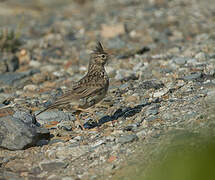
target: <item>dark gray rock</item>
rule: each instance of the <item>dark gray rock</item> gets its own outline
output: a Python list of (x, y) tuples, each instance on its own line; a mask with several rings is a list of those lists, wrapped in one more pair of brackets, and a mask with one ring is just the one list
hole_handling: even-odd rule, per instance
[(132, 134), (130, 135), (125, 135), (118, 138), (117, 143), (124, 144), (132, 142), (138, 140), (138, 138), (136, 134)]
[(198, 72), (191, 74), (183, 77), (184, 80), (189, 80), (187, 81), (191, 80), (195, 80), (198, 79), (202, 77), (202, 73), (201, 72)]
[(34, 117), (27, 113), (23, 112), (24, 113), (17, 112), (12, 116), (8, 116), (0, 118), (0, 147), (5, 148), (11, 150), (17, 150), (24, 149), (28, 147), (35, 146), (39, 140), (44, 139), (48, 140), (50, 135), (49, 131), (47, 129), (38, 127)]

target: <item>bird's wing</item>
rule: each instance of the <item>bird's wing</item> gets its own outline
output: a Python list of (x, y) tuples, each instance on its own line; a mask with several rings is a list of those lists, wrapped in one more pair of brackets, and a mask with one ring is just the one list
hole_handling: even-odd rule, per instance
[(75, 101), (89, 96), (95, 93), (96, 93), (102, 89), (104, 85), (102, 83), (98, 82), (97, 83), (89, 84), (81, 84), (74, 86), (73, 86), (72, 90), (67, 91), (65, 94), (56, 99), (57, 100), (53, 103), (56, 104), (66, 102), (72, 102), (73, 100)]
[(60, 106), (67, 105), (73, 102), (77, 101), (81, 99), (89, 96), (95, 93), (95, 94), (102, 89), (104, 85), (100, 82), (96, 82), (98, 83), (88, 84), (78, 84), (74, 86), (72, 90), (67, 91), (66, 93), (59, 97), (49, 106), (43, 110), (39, 112), (36, 116), (49, 109), (53, 109), (58, 107)]
[(92, 83), (80, 84), (76, 86), (73, 86), (73, 88), (72, 92), (76, 98), (75, 99), (77, 98), (78, 99), (84, 98), (91, 95), (92, 94), (96, 93), (97, 92), (104, 87), (104, 82), (99, 81), (97, 82)]

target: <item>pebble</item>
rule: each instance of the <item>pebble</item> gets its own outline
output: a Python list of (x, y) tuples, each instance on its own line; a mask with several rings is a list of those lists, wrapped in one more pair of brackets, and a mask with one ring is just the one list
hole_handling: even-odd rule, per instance
[(164, 89), (163, 89), (154, 93), (153, 96), (153, 97), (158, 98), (159, 98), (166, 94), (166, 93), (170, 90), (166, 88)]
[(206, 103), (209, 104), (211, 105), (209, 106), (214, 105), (215, 105), (215, 90), (210, 90), (207, 94), (207, 96), (205, 98)]
[(71, 126), (72, 121), (66, 121), (62, 120), (61, 122), (57, 124), (57, 127), (64, 130), (68, 131), (72, 131), (72, 124)]
[(105, 144), (105, 140), (102, 139), (96, 142), (91, 145), (92, 148), (95, 148), (103, 144)]
[(148, 89), (159, 89), (164, 87), (164, 84), (161, 82), (159, 82), (155, 80), (151, 80), (149, 81), (145, 81), (139, 85), (139, 88)]
[(122, 130), (127, 131), (133, 131), (137, 130), (138, 124), (130, 124), (128, 125)]
[(69, 156), (71, 159), (75, 159), (78, 158), (83, 155), (89, 151), (89, 146), (85, 145), (80, 145), (82, 146), (78, 146), (72, 147), (74, 146), (68, 146), (58, 147), (57, 150), (54, 146), (52, 151), (52, 148), (49, 152), (50, 156), (52, 154), (55, 154), (57, 158), (61, 159), (64, 160), (62, 159), (67, 159)]
[(133, 134), (129, 135), (124, 135), (120, 137), (117, 139), (117, 143), (124, 144), (132, 142), (138, 140), (138, 139), (137, 135)]
[(39, 87), (33, 84), (29, 84), (29, 85), (24, 86), (23, 90), (26, 91), (37, 91), (35, 90)]
[(33, 67), (34, 68), (39, 68), (41, 65), (41, 63), (37, 61), (33, 60), (31, 60), (29, 64), (29, 66)]
[(195, 58), (199, 60), (204, 61), (206, 60), (206, 54), (204, 52), (200, 52), (196, 54), (195, 57)]
[(158, 109), (148, 108), (150, 109), (147, 109), (145, 113), (147, 115), (145, 116), (153, 115), (157, 115), (158, 113)]
[(39, 165), (42, 170), (45, 171), (49, 171), (47, 172), (54, 171), (57, 169), (63, 169), (67, 167), (65, 166), (69, 165), (64, 161), (55, 159), (56, 160), (50, 160), (52, 161), (46, 160), (45, 160), (41, 162), (40, 163)]
[[(42, 124), (44, 124), (48, 122), (49, 121), (55, 121), (59, 122), (63, 121), (67, 121), (71, 122), (76, 120), (73, 114), (68, 112), (68, 113), (61, 111), (46, 111), (42, 113), (37, 116), (38, 123), (39, 121)], [(37, 114), (37, 113), (38, 112), (34, 113)]]
[(133, 96), (129, 96), (125, 98), (126, 101), (132, 103), (133, 103), (137, 102), (138, 98), (139, 97), (135, 96), (131, 95)]
[(136, 133), (136, 134), (138, 138), (144, 138), (147, 134), (145, 130), (142, 130)]
[(172, 61), (179, 65), (183, 65), (186, 64), (187, 60), (187, 58), (181, 57), (176, 57), (178, 58), (173, 58)]
[(187, 58), (187, 64), (196, 65), (198, 63), (197, 59), (193, 58), (189, 58), (188, 60)]
[(198, 79), (202, 77), (202, 73), (201, 72), (197, 72), (189, 75), (187, 75), (182, 78), (185, 80), (189, 80), (187, 81), (191, 80), (195, 80)]

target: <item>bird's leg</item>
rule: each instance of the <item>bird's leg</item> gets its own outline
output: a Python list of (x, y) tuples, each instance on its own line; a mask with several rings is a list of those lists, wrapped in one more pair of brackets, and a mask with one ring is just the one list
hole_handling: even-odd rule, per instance
[(79, 116), (81, 112), (80, 110), (77, 110), (75, 114), (76, 118), (78, 121), (78, 122), (82, 129), (83, 131), (85, 129), (83, 125), (80, 120)]

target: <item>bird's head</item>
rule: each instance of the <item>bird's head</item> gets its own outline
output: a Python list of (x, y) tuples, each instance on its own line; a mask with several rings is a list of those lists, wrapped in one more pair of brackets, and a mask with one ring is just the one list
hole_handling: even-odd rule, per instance
[(95, 49), (91, 54), (90, 63), (91, 64), (101, 65), (103, 66), (105, 65), (109, 58), (109, 54), (108, 53), (104, 51), (102, 44), (99, 42), (98, 41)]

